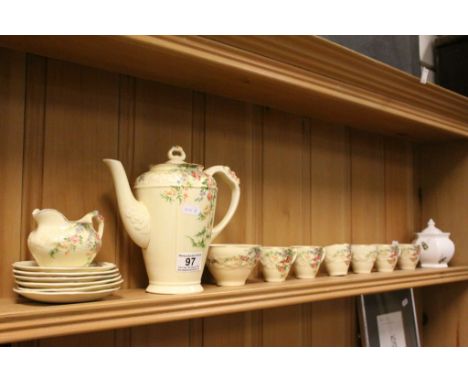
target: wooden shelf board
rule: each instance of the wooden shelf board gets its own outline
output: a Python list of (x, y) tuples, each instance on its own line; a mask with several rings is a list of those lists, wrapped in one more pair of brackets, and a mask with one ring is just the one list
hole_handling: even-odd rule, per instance
[(318, 37), (308, 36), (227, 36), (221, 37), (173, 36), (0, 36), (0, 45), (7, 47), (175, 85), (276, 108), (284, 111), (381, 133), (395, 134), (418, 140), (450, 139), (456, 137), (468, 137), (468, 98), (432, 84), (420, 84), (418, 78)]
[(418, 269), (414, 271), (396, 271), (392, 273), (374, 273), (367, 275), (351, 274), (345, 277), (335, 277), (321, 276), (311, 280), (290, 279), (283, 283), (252, 282), (242, 287), (219, 287), (207, 284), (203, 293), (190, 295), (156, 295), (145, 293), (142, 289), (124, 290), (101, 301), (86, 303), (54, 305), (35, 303), (22, 298), (0, 298), (0, 343), (4, 343), (119, 328), (217, 315), (334, 299), (401, 289), (412, 287), (420, 287), (468, 280), (468, 266), (455, 266), (440, 270), (426, 269)]

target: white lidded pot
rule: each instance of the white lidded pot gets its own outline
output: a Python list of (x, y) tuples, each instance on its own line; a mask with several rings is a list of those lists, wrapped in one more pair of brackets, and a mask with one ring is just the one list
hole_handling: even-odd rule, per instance
[[(134, 242), (142, 249), (149, 282), (146, 292), (162, 294), (181, 294), (202, 292), (201, 277), (205, 264), (208, 248), (211, 242), (231, 220), (238, 206), (240, 195), (239, 178), (226, 166), (214, 166), (204, 170), (201, 165), (186, 163), (184, 150), (177, 145), (169, 149), (167, 162), (149, 167), (149, 171), (139, 176), (135, 182), (136, 199), (131, 191), (126, 174), (121, 162), (111, 159), (103, 159), (111, 172), (115, 186), (120, 214), (127, 232)], [(218, 172), (231, 188), (231, 201), (225, 217), (213, 228), (217, 195), (217, 186), (213, 176)]]
[(453, 256), (455, 251), (455, 246), (452, 240), (449, 238), (450, 234), (442, 231), (435, 226), (434, 220), (430, 219), (426, 228), (421, 232), (417, 233), (417, 239), (412, 243), (421, 245), (421, 268), (446, 268)]

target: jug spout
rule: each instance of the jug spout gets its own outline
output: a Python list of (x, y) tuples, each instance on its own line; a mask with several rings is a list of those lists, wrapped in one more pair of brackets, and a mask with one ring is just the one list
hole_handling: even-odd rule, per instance
[(63, 214), (56, 210), (52, 209), (35, 209), (32, 213), (32, 215), (38, 225), (44, 223), (54, 225), (62, 225), (68, 223), (67, 218)]
[(139, 201), (135, 199), (132, 192), (124, 169), (120, 161), (111, 159), (103, 159), (103, 161), (109, 168), (114, 182), (120, 214), (126, 230), (133, 241), (140, 247), (144, 249), (147, 248), (150, 240), (150, 216), (146, 207)]

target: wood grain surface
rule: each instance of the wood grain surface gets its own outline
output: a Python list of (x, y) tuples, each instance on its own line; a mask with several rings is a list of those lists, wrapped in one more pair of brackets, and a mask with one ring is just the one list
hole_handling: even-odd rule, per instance
[[(98, 259), (117, 262), (125, 280), (124, 288), (146, 287), (147, 279), (140, 251), (129, 239), (120, 222), (111, 178), (101, 161), (104, 157), (121, 159), (131, 183), (152, 164), (165, 161), (168, 149), (175, 144), (183, 146), (188, 160), (208, 166), (222, 164), (230, 166), (241, 178), (241, 202), (233, 220), (216, 242), (247, 242), (270, 245), (388, 242), (392, 240), (411, 241), (420, 215), (424, 221), (431, 215), (444, 230), (452, 232), (458, 246), (454, 265), (468, 265), (468, 245), (462, 228), (466, 215), (467, 142), (449, 143), (421, 147), (406, 139), (366, 132), (343, 124), (334, 124), (249, 103), (52, 59), (0, 49), (0, 78), (5, 86), (0, 87), (0, 175), (7, 180), (0, 196), (0, 275), (0, 295), (11, 296), (11, 262), (29, 258), (25, 239), (34, 225), (31, 216), (32, 208), (59, 208), (69, 219), (77, 219), (94, 208), (100, 210), (106, 218), (105, 243)], [(152, 325), (142, 322), (133, 328), (130, 318), (123, 329), (101, 331), (97, 324), (95, 333), (39, 340), (36, 344), (55, 346), (101, 345), (180, 346), (312, 346), (355, 346), (357, 329), (354, 298), (335, 295), (332, 301), (301, 300), (295, 305), (206, 317)], [(466, 344), (468, 330), (461, 320), (468, 304), (463, 283), (446, 288), (435, 287), (425, 290), (421, 299), (424, 311), (429, 315), (429, 323), (424, 329), (425, 344)], [(227, 188), (219, 182), (220, 194), (216, 216), (217, 221), (228, 207)], [(455, 325), (446, 338), (441, 337), (444, 310)], [(421, 186), (423, 190), (423, 203), (419, 204), (416, 191)], [(258, 268), (251, 276), (252, 281), (262, 277)], [(442, 300), (446, 290), (453, 297), (448, 301)]]
[(421, 84), (419, 78), (317, 36), (72, 36), (0, 36), (0, 45), (99, 68), (192, 89), (203, 92), (263, 105), (296, 114), (366, 129), (372, 132), (387, 132), (420, 139), (436, 140), (468, 135), (466, 98), (434, 84)]
[[(193, 318), (188, 325), (188, 343), (195, 346), (218, 341), (213, 334), (219, 332), (222, 322), (211, 322), (209, 332), (205, 338), (201, 337), (204, 325), (198, 318), (217, 316), (227, 320), (237, 334), (245, 336), (247, 345), (255, 333), (247, 327), (247, 323), (254, 325), (259, 324), (245, 316), (243, 323), (236, 314), (225, 319), (225, 315), (264, 309), (262, 327), (263, 345), (268, 342), (270, 346), (308, 344), (306, 335), (310, 335), (311, 325), (300, 313), (305, 303), (342, 299), (370, 293), (377, 293), (408, 288), (454, 283), (468, 280), (468, 266), (455, 266), (443, 269), (418, 269), (414, 271), (399, 271), (384, 273), (375, 272), (371, 274), (352, 274), (342, 277), (330, 277), (323, 275), (311, 280), (302, 280), (291, 278), (282, 283), (250, 282), (242, 287), (228, 287), (220, 288), (215, 285), (204, 284), (204, 292), (192, 295), (158, 295), (145, 293), (144, 289), (129, 289), (120, 291), (103, 300), (92, 303), (53, 305), (34, 303), (22, 298), (0, 298), (0, 343), (82, 333), (90, 333), (79, 340), (84, 342), (96, 332), (101, 330), (133, 327), (129, 336), (128, 330), (113, 336), (109, 333), (108, 340), (120, 341), (125, 338), (141, 340), (145, 343), (156, 344), (156, 340), (170, 343), (173, 333), (187, 333), (184, 326), (177, 325)], [(323, 325), (324, 329), (315, 335), (322, 343), (347, 344), (349, 328), (353, 324), (352, 320), (342, 322), (335, 320)], [(334, 307), (315, 312), (324, 319), (334, 316)], [(277, 334), (272, 331), (279, 328), (284, 320), (292, 330), (288, 333)], [(68, 339), (64, 337), (53, 342), (71, 345), (76, 343), (75, 337)], [(167, 331), (156, 325), (144, 327), (142, 333), (137, 332), (140, 325), (167, 323)], [(227, 334), (219, 343), (228, 344), (231, 339), (238, 344), (238, 338)], [(340, 333), (332, 341), (328, 336), (334, 332)], [(166, 331), (169, 338), (164, 338)]]
[(11, 287), (12, 283), (11, 264), (21, 259), (21, 217), (23, 165), (23, 145), (25, 102), (25, 56), (21, 53), (0, 49), (0, 108), (0, 177), (2, 181), (2, 190), (0, 194), (0, 246), (1, 250), (0, 263), (0, 296), (12, 295)]
[[(422, 211), (418, 231), (425, 228), (429, 219), (434, 219), (438, 227), (445, 232), (450, 232), (455, 245), (455, 254), (449, 265), (468, 265), (468, 237), (466, 229), (468, 210), (468, 143), (461, 140), (441, 145), (423, 145), (420, 149), (419, 171), (421, 179)], [(466, 319), (468, 312), (468, 285), (464, 283), (459, 285), (447, 286), (447, 288), (426, 288), (423, 293), (423, 307), (427, 318), (427, 322), (423, 332), (424, 336), (423, 341), (424, 346), (468, 346), (468, 324)]]

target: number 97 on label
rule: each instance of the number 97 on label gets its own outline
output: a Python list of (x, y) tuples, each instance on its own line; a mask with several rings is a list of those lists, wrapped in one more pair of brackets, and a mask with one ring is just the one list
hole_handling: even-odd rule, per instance
[(194, 252), (192, 253), (180, 253), (177, 255), (176, 272), (197, 272), (201, 270), (201, 266), (202, 252)]

